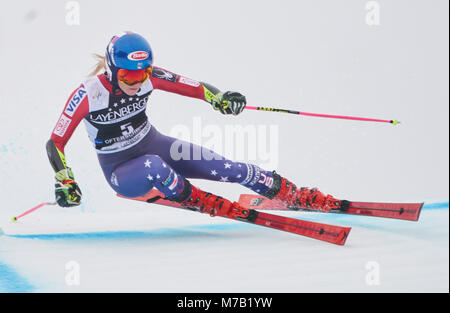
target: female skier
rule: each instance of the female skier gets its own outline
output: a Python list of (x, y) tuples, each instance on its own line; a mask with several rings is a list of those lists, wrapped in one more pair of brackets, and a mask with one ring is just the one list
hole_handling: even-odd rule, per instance
[[(225, 182), (238, 183), (269, 199), (277, 199), (287, 206), (297, 206), (326, 211), (340, 207), (341, 202), (330, 195), (326, 196), (317, 189), (299, 188), (276, 173), (264, 170), (255, 165), (230, 161), (205, 148), (160, 134), (155, 127), (149, 123), (146, 113), (147, 102), (153, 90), (162, 90), (204, 100), (221, 113), (239, 115), (246, 106), (246, 98), (238, 92), (223, 92), (209, 84), (191, 79), (154, 66), (152, 51), (148, 42), (141, 36), (135, 33), (127, 32), (113, 37), (107, 47), (105, 57), (100, 58), (96, 71), (71, 94), (46, 146), (47, 153), (51, 164), (56, 174), (55, 194), (57, 203), (62, 207), (76, 206), (80, 204), (82, 194), (71, 169), (66, 162), (64, 148), (80, 121), (84, 120), (88, 135), (95, 147), (101, 167), (109, 184), (117, 193), (126, 197), (140, 197), (155, 188), (165, 195), (166, 199), (180, 203), (183, 207), (194, 208), (212, 216), (245, 217), (246, 211), (237, 203), (201, 190), (190, 183), (187, 178), (194, 178)], [(103, 66), (105, 73), (95, 76)], [(200, 157), (192, 159), (193, 154)], [(180, 153), (188, 158), (179, 157)]]

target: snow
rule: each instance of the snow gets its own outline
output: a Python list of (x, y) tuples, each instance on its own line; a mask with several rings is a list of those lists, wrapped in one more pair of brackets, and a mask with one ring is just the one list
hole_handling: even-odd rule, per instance
[[(365, 2), (350, 0), (345, 6), (334, 0), (312, 1), (208, 0), (165, 2), (145, 1), (136, 6), (121, 6), (120, 10), (105, 1), (80, 1), (80, 26), (67, 26), (65, 2), (27, 0), (8, 3), (8, 9), (0, 11), (0, 169), (0, 253), (0, 292), (73, 292), (96, 291), (201, 292), (449, 292), (449, 260), (449, 193), (448, 1), (404, 0), (381, 2), (381, 26), (368, 26), (365, 22)], [(181, 135), (211, 143), (208, 133), (218, 130), (217, 148), (231, 143), (223, 153), (259, 164), (275, 164), (271, 167), (301, 186), (316, 186), (338, 197), (360, 201), (427, 202), (418, 223), (374, 218), (291, 212), (286, 215), (353, 228), (344, 247), (265, 228), (189, 212), (116, 198), (106, 182), (83, 126), (77, 130), (66, 148), (67, 159), (83, 192), (83, 205), (69, 209), (47, 206), (12, 224), (11, 218), (45, 201), (53, 201), (53, 174), (45, 153), (45, 144), (68, 96), (86, 77), (94, 64), (91, 53), (102, 53), (112, 34), (129, 29), (141, 33), (151, 41), (157, 65), (192, 78), (208, 82), (224, 90), (242, 91), (250, 104), (310, 112), (401, 120), (398, 126), (297, 116), (267, 112), (246, 111), (237, 117), (225, 117), (199, 101), (161, 92), (152, 94), (148, 111), (152, 123), (164, 134), (171, 135), (182, 129)], [(253, 142), (243, 141), (252, 151), (242, 152), (225, 130), (235, 126), (249, 126), (258, 131), (258, 151)], [(234, 199), (247, 191), (242, 186), (193, 180), (203, 189)], [(227, 17), (224, 22), (211, 23), (210, 13)], [(274, 141), (261, 135), (264, 130), (275, 136)]]
[[(448, 203), (435, 208), (425, 208), (419, 222), (411, 222), (353, 216), (343, 216), (293, 212), (286, 215), (333, 224), (353, 227), (345, 246), (338, 246), (262, 227), (154, 205), (125, 214), (62, 212), (53, 207), (31, 215), (16, 223), (1, 221), (6, 235), (0, 237), (0, 260), (19, 274), (0, 278), (0, 291), (65, 292), (320, 292), (448, 292), (448, 246)], [(79, 265), (80, 285), (68, 285), (65, 280), (69, 272), (65, 267), (70, 261)], [(379, 266), (379, 280), (375, 286), (367, 282), (372, 262)], [(7, 286), (13, 284), (18, 283), (19, 287)]]

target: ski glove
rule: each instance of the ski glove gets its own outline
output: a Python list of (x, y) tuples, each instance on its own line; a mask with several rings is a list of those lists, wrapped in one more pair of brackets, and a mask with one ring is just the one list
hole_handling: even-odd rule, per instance
[(219, 110), (223, 114), (230, 114), (237, 115), (241, 113), (244, 109), (246, 105), (246, 98), (241, 93), (228, 91), (224, 93), (220, 92), (216, 94), (214, 98), (212, 98), (212, 105), (215, 110)]
[(67, 168), (60, 171), (55, 174), (56, 181), (55, 186), (55, 195), (56, 201), (60, 207), (69, 207), (76, 206), (80, 205), (82, 193), (78, 185), (74, 180), (74, 176), (70, 168)]

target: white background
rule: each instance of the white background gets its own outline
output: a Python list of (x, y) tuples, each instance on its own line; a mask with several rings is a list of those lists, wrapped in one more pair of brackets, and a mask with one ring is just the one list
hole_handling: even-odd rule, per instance
[[(65, 1), (30, 1), (10, 2), (0, 11), (0, 193), (2, 201), (0, 217), (4, 220), (39, 203), (53, 199), (53, 173), (46, 156), (45, 145), (69, 95), (86, 77), (95, 65), (90, 53), (103, 53), (111, 36), (124, 30), (132, 30), (146, 36), (153, 49), (155, 64), (186, 76), (213, 84), (223, 90), (236, 90), (246, 95), (250, 105), (276, 107), (310, 112), (349, 115), (401, 120), (402, 124), (396, 127), (390, 125), (304, 117), (265, 112), (246, 111), (237, 117), (225, 117), (213, 110), (205, 102), (156, 91), (151, 97), (148, 112), (152, 123), (166, 135), (177, 125), (192, 126), (194, 116), (201, 116), (204, 124), (219, 125), (279, 125), (278, 164), (277, 171), (299, 185), (316, 186), (340, 198), (371, 201), (448, 201), (449, 176), (448, 17), (448, 1), (380, 1), (380, 26), (369, 26), (366, 22), (366, 1), (357, 0), (259, 1), (148, 1), (80, 1), (80, 26), (67, 26)], [(10, 233), (40, 233), (117, 228), (134, 229), (147, 226), (130, 223), (112, 226), (100, 219), (86, 218), (85, 214), (150, 214), (147, 205), (116, 198), (104, 179), (91, 144), (82, 125), (66, 147), (67, 159), (85, 196), (81, 208), (43, 212), (41, 220), (30, 217), (30, 223), (10, 229)], [(204, 182), (196, 184), (236, 200), (243, 191), (242, 186)], [(162, 213), (158, 221), (149, 222), (148, 226), (179, 226)], [(95, 279), (96, 284), (84, 287), (98, 290), (105, 286)], [(448, 244), (441, 264), (448, 266)], [(185, 213), (174, 212), (173, 216), (184, 217)], [(443, 226), (448, 235), (448, 217)], [(208, 218), (201, 216), (201, 223), (209, 223)], [(41, 275), (28, 268), (29, 275)], [(418, 277), (416, 287), (424, 286)], [(370, 261), (363, 252), (362, 260)], [(300, 244), (291, 239), (290, 245)], [(4, 223), (3, 228), (13, 227)]]

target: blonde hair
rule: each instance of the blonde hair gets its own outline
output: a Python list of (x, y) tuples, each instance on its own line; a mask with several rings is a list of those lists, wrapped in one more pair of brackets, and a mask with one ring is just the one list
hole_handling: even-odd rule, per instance
[(100, 54), (95, 53), (91, 55), (96, 59), (97, 63), (95, 66), (94, 70), (89, 74), (89, 77), (94, 76), (100, 72), (101, 70), (106, 71), (106, 63), (105, 56), (100, 55)]

